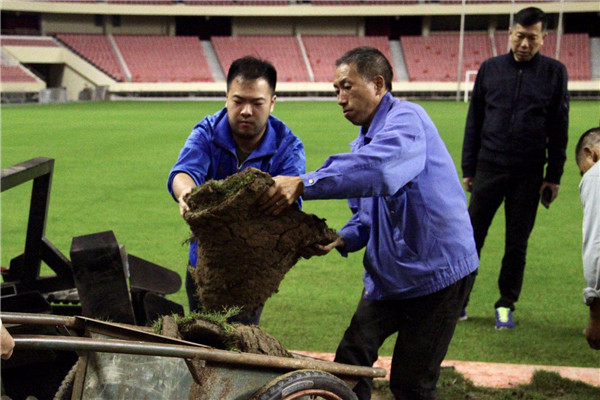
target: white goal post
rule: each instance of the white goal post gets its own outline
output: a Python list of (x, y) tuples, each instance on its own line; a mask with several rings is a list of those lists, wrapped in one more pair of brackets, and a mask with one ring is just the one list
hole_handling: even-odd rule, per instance
[(476, 70), (467, 70), (465, 74), (464, 87), (464, 102), (466, 103), (468, 102), (469, 90), (469, 85), (472, 76), (476, 76), (478, 71)]

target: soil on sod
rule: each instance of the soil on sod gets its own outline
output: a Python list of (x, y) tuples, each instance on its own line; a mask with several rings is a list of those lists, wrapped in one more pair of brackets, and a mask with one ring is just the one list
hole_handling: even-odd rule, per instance
[(274, 182), (268, 174), (253, 168), (249, 168), (222, 181), (210, 181), (198, 187), (184, 199), (190, 208), (184, 217), (191, 229), (198, 244), (198, 262), (193, 274), (199, 288), (198, 295), (204, 308), (209, 311), (220, 311), (225, 307), (242, 307), (245, 312), (252, 312), (264, 304), (271, 295), (276, 292), (284, 276), (299, 259), (299, 251), (316, 243), (327, 244), (335, 239), (337, 232), (327, 227), (325, 220), (303, 212), (293, 206), (276, 216), (266, 216), (258, 207), (257, 200)]
[[(185, 317), (181, 317), (176, 315), (163, 317), (160, 322), (160, 333), (167, 336), (202, 344), (225, 350), (234, 350), (249, 353), (283, 357), (293, 357), (276, 338), (262, 330), (257, 326), (247, 326), (239, 324), (231, 324), (227, 323), (228, 314), (208, 313), (193, 313)], [(207, 399), (215, 396), (215, 393), (222, 389), (223, 393), (227, 393), (231, 377), (219, 372), (213, 368), (205, 368), (192, 359), (191, 363), (194, 367), (195, 382), (191, 386), (189, 399)]]
[(205, 314), (194, 313), (186, 317), (170, 316), (163, 316), (161, 323), (161, 334), (172, 337), (213, 347), (218, 349), (239, 351), (247, 353), (259, 354), (282, 357), (292, 357), (280, 341), (257, 326), (248, 326), (236, 323), (230, 324), (226, 322), (227, 317), (223, 315), (222, 321), (216, 322), (213, 316), (218, 314), (213, 314), (207, 319)]

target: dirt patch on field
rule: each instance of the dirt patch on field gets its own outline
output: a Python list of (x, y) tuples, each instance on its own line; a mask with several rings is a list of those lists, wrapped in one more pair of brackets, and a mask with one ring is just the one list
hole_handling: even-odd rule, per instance
[(206, 310), (218, 311), (225, 307), (243, 306), (245, 312), (252, 312), (264, 304), (268, 297), (276, 292), (284, 276), (298, 260), (300, 250), (316, 243), (327, 244), (335, 239), (335, 231), (327, 227), (325, 220), (290, 207), (277, 216), (267, 216), (258, 209), (257, 199), (274, 183), (269, 174), (253, 168), (249, 168), (222, 181), (210, 181), (196, 189), (185, 198), (190, 210), (184, 216), (198, 243), (198, 262), (193, 274), (199, 288), (198, 295)]

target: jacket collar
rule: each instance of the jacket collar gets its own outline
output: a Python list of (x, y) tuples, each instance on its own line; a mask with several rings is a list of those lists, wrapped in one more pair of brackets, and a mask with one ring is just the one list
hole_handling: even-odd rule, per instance
[[(236, 154), (237, 147), (227, 118), (226, 108), (224, 108), (222, 117), (221, 117), (216, 126), (213, 142), (217, 145), (227, 150), (233, 154)], [(271, 121), (273, 117), (270, 114), (266, 128), (258, 148), (256, 149), (249, 155), (248, 159), (262, 157), (274, 154), (277, 149), (276, 133), (273, 128)]]
[(378, 106), (377, 110), (369, 127), (367, 132), (365, 132), (365, 128), (361, 127), (360, 133), (364, 136), (367, 141), (369, 141), (372, 139), (376, 132), (380, 131), (382, 127), (385, 123), (387, 113), (392, 105), (394, 98), (390, 92), (387, 92), (383, 97)]
[(509, 53), (505, 55), (510, 61), (513, 66), (520, 69), (533, 67), (538, 64), (540, 57), (540, 52), (538, 51), (531, 60), (523, 62), (519, 62), (514, 59), (514, 55), (512, 50), (509, 50)]

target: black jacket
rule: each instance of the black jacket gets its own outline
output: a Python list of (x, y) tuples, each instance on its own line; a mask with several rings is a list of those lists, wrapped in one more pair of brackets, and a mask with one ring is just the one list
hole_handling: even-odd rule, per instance
[(568, 138), (568, 122), (569, 100), (567, 88), (567, 72), (565, 66), (556, 60), (537, 54), (528, 62), (515, 62), (512, 52), (504, 55), (490, 58), (482, 63), (476, 79), (466, 123), (462, 157), (463, 177), (474, 177), (478, 160), (486, 163), (504, 167), (525, 167), (533, 165), (542, 165), (548, 161), (544, 180), (558, 184), (562, 175)]

